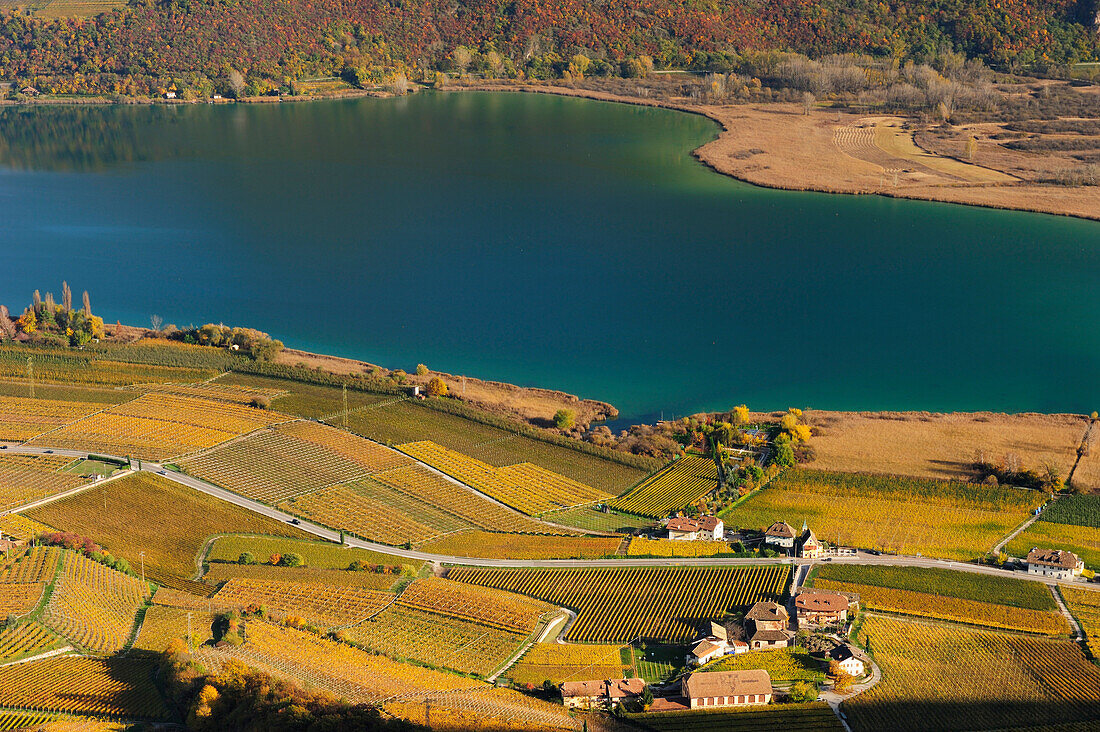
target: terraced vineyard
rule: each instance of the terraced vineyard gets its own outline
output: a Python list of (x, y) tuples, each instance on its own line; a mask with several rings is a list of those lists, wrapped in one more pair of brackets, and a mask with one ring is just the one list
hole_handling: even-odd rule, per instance
[(199, 383), (176, 383), (136, 384), (123, 387), (128, 391), (143, 393), (156, 393), (218, 401), (242, 405), (250, 405), (256, 398), (273, 399), (286, 393), (283, 389), (242, 386), (212, 382), (201, 382)]
[(120, 650), (129, 638), (137, 611), (149, 595), (149, 588), (138, 579), (123, 574), (71, 551), (65, 551), (62, 558), (62, 567), (49, 602), (43, 612), (43, 622), (52, 629), (84, 648), (97, 652), (112, 652)]
[(567, 529), (559, 529), (503, 507), (466, 488), (451, 481), (420, 465), (411, 465), (378, 473), (371, 477), (425, 504), (430, 504), (459, 518), (471, 526), (489, 530), (522, 533), (564, 535), (574, 533)]
[(30, 547), (0, 568), (0, 583), (43, 583), (52, 581), (57, 569), (61, 554), (61, 549), (47, 547)]
[(826, 664), (812, 657), (804, 647), (789, 648), (726, 656), (704, 666), (702, 670), (707, 673), (725, 671), (757, 669), (767, 670), (773, 682), (781, 683), (799, 681), (809, 681), (824, 682)]
[(1012, 556), (1025, 557), (1032, 547), (1056, 547), (1074, 552), (1091, 568), (1100, 568), (1100, 528), (1066, 523), (1040, 521), (1036, 522), (1008, 544), (1006, 551)]
[(529, 462), (574, 481), (612, 495), (622, 492), (660, 465), (655, 459), (630, 458), (637, 466), (587, 453), (565, 446), (556, 445), (406, 400), (393, 402), (388, 403), (349, 415), (348, 426), (352, 431), (387, 444), (400, 444), (428, 440), (494, 466), (501, 466)]
[(412, 583), (398, 598), (397, 604), (402, 606), (480, 623), (488, 626), (526, 634), (532, 633), (540, 619), (555, 611), (554, 606), (524, 596), (492, 589), (435, 578), (425, 578)]
[(334, 428), (307, 422), (290, 422), (262, 431), (180, 462), (188, 472), (240, 494), (273, 505), (279, 502), (335, 484), (353, 480), (375, 472), (409, 464), (411, 460), (398, 452)]
[(341, 631), (341, 637), (362, 647), (382, 653), (396, 660), (408, 659), (452, 669), (461, 672), (486, 676), (503, 663), (525, 642), (527, 634), (512, 632), (453, 617), (447, 617), (406, 607), (394, 607), (383, 612), (368, 621)]
[(18, 584), (0, 584), (0, 616), (6, 617), (10, 615), (20, 615), (25, 613), (36, 606), (45, 586), (41, 583), (20, 583)]
[(0, 456), (0, 509), (9, 508), (52, 495), (77, 487), (86, 482), (81, 476), (59, 471), (71, 462), (71, 459), (52, 456), (6, 454)]
[(1085, 634), (1089, 651), (1093, 657), (1100, 657), (1100, 591), (1089, 590), (1073, 587), (1060, 586), (1058, 590), (1061, 594), (1069, 609), (1078, 622)]
[(722, 514), (727, 526), (762, 530), (777, 520), (806, 520), (821, 540), (845, 545), (967, 561), (988, 553), (998, 541), (1026, 519), (1043, 498), (1043, 493), (949, 481), (824, 472), (793, 468), (731, 510)]
[(572, 680), (622, 678), (633, 670), (632, 664), (623, 663), (624, 654), (629, 654), (629, 647), (614, 645), (568, 644), (548, 642), (535, 644), (506, 674), (518, 683), (532, 683), (538, 685), (548, 679), (556, 684)]
[(899, 731), (933, 729), (954, 730), (989, 729), (1100, 721), (1100, 669), (1087, 661), (1077, 646), (1071, 642), (873, 616), (864, 623), (860, 633), (869, 639), (875, 659), (882, 669), (884, 679), (876, 686), (842, 705), (855, 732), (890, 729)]
[(176, 639), (186, 639), (188, 630), (188, 614), (192, 615), (190, 622), (193, 645), (200, 645), (212, 639), (212, 629), (215, 615), (205, 612), (165, 606), (157, 604), (147, 609), (139, 634), (134, 645), (135, 649), (161, 653)]
[(1070, 633), (1070, 627), (1061, 612), (1034, 610), (899, 589), (817, 579), (815, 587), (858, 593), (863, 607), (883, 611), (1019, 631), (1054, 635)]
[(34, 399), (9, 396), (0, 396), (0, 440), (22, 442), (91, 414), (105, 407), (101, 404), (73, 401)]
[(789, 578), (789, 566), (770, 565), (742, 567), (672, 568), (564, 569), (529, 570), (456, 568), (447, 575), (453, 580), (492, 587), (530, 596), (578, 611), (578, 618), (569, 631), (570, 640), (587, 643), (631, 642), (639, 638), (656, 641), (685, 642), (695, 636), (699, 622), (723, 617), (727, 612), (741, 610), (760, 600), (780, 600), (784, 596)]
[(395, 545), (422, 542), (443, 534), (470, 527), (469, 523), (430, 504), (424, 503), (372, 478), (364, 478), (354, 481), (325, 488), (278, 504), (280, 509), (323, 525), (346, 530), (365, 539)]
[(427, 440), (399, 445), (403, 452), (516, 509), (530, 515), (536, 515), (549, 511), (591, 503), (611, 498), (609, 494), (552, 472), (531, 463), (523, 463), (498, 468)]
[(397, 662), (307, 633), (260, 622), (251, 622), (249, 626), (249, 642), (230, 652), (204, 652), (200, 657), (208, 666), (215, 666), (221, 658), (235, 657), (272, 674), (327, 691), (352, 703), (371, 704), (386, 700), (387, 713), (423, 722), (424, 700), (431, 700), (431, 720), (459, 720), (466, 727), (500, 723), (512, 729), (545, 728), (573, 728), (572, 721), (561, 707), (530, 698), (508, 689), (497, 689), (471, 678)]
[(47, 628), (35, 622), (29, 622), (10, 626), (0, 631), (0, 661), (9, 661), (47, 651), (61, 645), (61, 639)]
[(29, 540), (35, 535), (51, 531), (52, 528), (21, 515), (12, 513), (0, 516), (0, 533), (19, 540)]
[(108, 716), (146, 720), (168, 720), (169, 713), (152, 679), (153, 665), (145, 660), (117, 657), (102, 659), (75, 657), (58, 657), (34, 662), (29, 665), (0, 667), (0, 707)]
[[(399, 578), (393, 574), (368, 571), (354, 571), (306, 567), (296, 568), (265, 565), (246, 565), (223, 563), (211, 563), (207, 572), (203, 577), (204, 581), (217, 585), (234, 578), (281, 581), (285, 582), (318, 584), (330, 586), (344, 586), (372, 590), (389, 590)], [(158, 598), (164, 589), (158, 592)]]
[(216, 607), (232, 607), (240, 609), (264, 606), (268, 611), (301, 618), (307, 622), (328, 628), (356, 623), (374, 615), (393, 601), (394, 595), (388, 592), (348, 587), (331, 587), (315, 584), (300, 584), (272, 580), (230, 579), (211, 599)]
[(143, 551), (147, 578), (161, 584), (187, 589), (189, 580), (196, 572), (195, 558), (211, 535), (238, 532), (251, 532), (281, 536), (305, 537), (304, 532), (284, 522), (269, 518), (168, 480), (153, 473), (143, 472), (125, 476), (102, 485), (94, 486), (71, 497), (42, 506), (29, 513), (35, 519), (91, 538), (137, 567)]
[(162, 394), (148, 394), (126, 403), (117, 405), (50, 433), (47, 438), (32, 439), (31, 444), (128, 456), (149, 460), (163, 460), (213, 446), (237, 436), (286, 419), (282, 415), (233, 404)]
[(35, 347), (32, 352), (22, 345), (0, 345), (0, 378), (23, 380), (27, 377), (27, 356), (33, 357), (33, 369), (36, 382), (106, 386), (119, 386), (145, 382), (165, 383), (172, 382), (197, 382), (213, 376), (224, 368), (227, 355), (214, 349), (191, 350), (179, 343), (154, 346), (145, 341), (145, 345), (120, 346), (114, 345), (83, 349)]
[(599, 558), (615, 555), (622, 540), (618, 537), (578, 536), (550, 536), (522, 535), (476, 531), (462, 531), (425, 542), (417, 548), (425, 551), (452, 556), (465, 557), (525, 559), (576, 558)]
[(702, 457), (690, 455), (682, 458), (647, 480), (622, 497), (609, 502), (610, 506), (622, 511), (652, 518), (662, 518), (696, 501), (717, 488), (717, 472), (713, 461)]

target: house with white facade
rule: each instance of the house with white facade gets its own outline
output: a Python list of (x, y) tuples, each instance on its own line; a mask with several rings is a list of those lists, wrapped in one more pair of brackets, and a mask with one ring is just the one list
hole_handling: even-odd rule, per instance
[(1029, 553), (1026, 559), (1028, 574), (1045, 576), (1057, 579), (1070, 579), (1081, 574), (1085, 568), (1084, 562), (1075, 554), (1066, 550), (1033, 548)]
[(669, 520), (666, 526), (669, 540), (700, 540), (719, 541), (724, 538), (724, 522), (719, 518), (712, 516), (706, 516), (698, 518), (675, 517)]
[(738, 707), (769, 704), (772, 697), (772, 687), (770, 675), (765, 670), (740, 670), (738, 671), (690, 673), (681, 682), (681, 695), (688, 700), (689, 708), (722, 707)]
[(828, 653), (828, 658), (836, 662), (840, 669), (851, 676), (858, 678), (864, 675), (870, 665), (870, 660), (862, 650), (845, 642)]
[(793, 554), (795, 549), (795, 543), (798, 536), (792, 527), (783, 521), (776, 521), (766, 530), (764, 539), (766, 547), (781, 551), (787, 554)]

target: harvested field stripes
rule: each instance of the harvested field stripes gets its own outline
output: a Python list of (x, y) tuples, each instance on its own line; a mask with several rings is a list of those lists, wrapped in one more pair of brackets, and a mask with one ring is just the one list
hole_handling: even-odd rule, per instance
[(7, 396), (0, 396), (0, 440), (22, 442), (82, 418), (103, 409), (104, 405), (85, 402), (33, 399)]
[(502, 467), (497, 467), (428, 441), (398, 445), (400, 450), (503, 503), (532, 516), (558, 509), (583, 505), (610, 498), (609, 494), (547, 470), (531, 463), (523, 463)]
[(0, 732), (7, 732), (13, 730), (36, 729), (40, 726), (57, 719), (55, 714), (43, 712), (32, 712), (0, 711)]
[(611, 507), (633, 514), (655, 518), (662, 518), (696, 501), (717, 487), (717, 472), (713, 462), (705, 458), (689, 455), (679, 460), (638, 486), (622, 497), (608, 502)]
[(285, 420), (282, 415), (238, 405), (164, 394), (146, 394), (126, 403), (114, 406), (54, 431), (46, 437), (38, 438), (37, 443), (59, 448), (87, 450), (154, 460), (165, 459), (208, 448), (242, 434)]
[(234, 578), (230, 580), (211, 598), (211, 602), (217, 607), (233, 607), (241, 609), (264, 606), (270, 611), (277, 611), (287, 616), (297, 616), (309, 622), (329, 628), (357, 623), (373, 616), (393, 601), (394, 593), (343, 586), (335, 587), (312, 584), (299, 584), (277, 581)]
[(216, 616), (208, 612), (194, 611), (160, 605), (155, 605), (147, 609), (137, 638), (134, 644), (135, 649), (149, 651), (155, 653), (163, 653), (174, 640), (186, 640), (190, 622), (193, 645), (200, 645), (212, 639), (212, 628)]
[(524, 596), (492, 589), (435, 578), (427, 578), (412, 583), (398, 598), (397, 603), (403, 606), (473, 621), (489, 626), (526, 634), (533, 631), (541, 618), (554, 610), (553, 606)]
[(132, 719), (165, 720), (170, 716), (153, 681), (153, 664), (145, 660), (119, 657), (104, 659), (73, 657), (57, 657), (15, 666), (0, 668), (0, 707), (74, 713)]
[(575, 610), (579, 614), (569, 633), (569, 639), (578, 642), (631, 642), (637, 638), (670, 642), (687, 642), (696, 633), (698, 621), (723, 617), (727, 612), (744, 609), (760, 599), (780, 600), (785, 595), (790, 569), (784, 566), (751, 566), (722, 568), (686, 568), (503, 570), (458, 568), (449, 572), (450, 579), (524, 594)]

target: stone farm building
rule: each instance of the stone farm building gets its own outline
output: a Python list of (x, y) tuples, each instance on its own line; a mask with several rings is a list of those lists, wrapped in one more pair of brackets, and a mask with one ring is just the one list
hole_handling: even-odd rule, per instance
[(800, 588), (794, 599), (797, 623), (799, 627), (831, 625), (841, 624), (847, 621), (849, 608), (859, 597), (830, 590), (807, 588)]
[(689, 708), (765, 705), (770, 702), (772, 695), (771, 677), (766, 670), (740, 670), (723, 672), (698, 672), (687, 675), (681, 682), (681, 694), (687, 700)]
[(666, 526), (669, 540), (708, 540), (719, 541), (724, 538), (724, 524), (722, 520), (713, 516), (706, 516), (696, 519), (692, 518), (678, 517), (669, 520)]
[(1028, 573), (1060, 579), (1071, 579), (1084, 571), (1084, 562), (1075, 554), (1066, 550), (1033, 548), (1029, 553), (1026, 559)]
[(633, 678), (629, 679), (595, 680), (567, 682), (562, 683), (560, 689), (564, 705), (568, 708), (580, 708), (584, 709), (607, 708), (621, 703), (625, 700), (639, 698), (644, 691), (646, 683), (643, 679)]
[(847, 643), (837, 646), (829, 652), (828, 657), (837, 663), (840, 668), (851, 676), (859, 678), (865, 674), (870, 661), (863, 651)]
[(794, 635), (789, 629), (790, 625), (789, 615), (786, 609), (777, 603), (768, 601), (762, 601), (753, 605), (745, 616), (745, 630), (748, 641), (749, 649), (754, 650), (785, 648), (790, 645)]

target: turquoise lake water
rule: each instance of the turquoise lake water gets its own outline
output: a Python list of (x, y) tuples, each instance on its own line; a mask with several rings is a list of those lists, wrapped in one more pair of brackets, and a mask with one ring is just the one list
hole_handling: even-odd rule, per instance
[(1100, 407), (1100, 224), (1066, 218), (881, 198), (783, 192), (757, 188), (715, 174), (692, 159), (689, 151), (715, 135), (707, 119), (661, 110), (537, 95), (426, 92), (409, 98), (247, 106), (22, 108), (0, 111), (0, 241), (8, 264), (0, 270), (0, 302), (21, 310), (34, 288), (59, 292), (61, 280), (91, 292), (93, 309), (111, 321), (146, 324), (153, 312), (178, 325), (216, 321), (262, 328), (290, 345), (410, 369), (419, 362), (450, 372), (562, 389), (615, 403), (626, 417), (672, 416), (744, 403), (761, 408), (1091, 411)]

